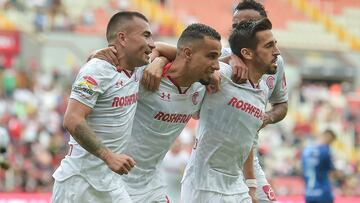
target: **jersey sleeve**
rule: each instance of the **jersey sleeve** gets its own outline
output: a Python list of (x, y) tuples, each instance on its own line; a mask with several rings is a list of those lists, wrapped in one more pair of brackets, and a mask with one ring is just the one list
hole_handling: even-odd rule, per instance
[(98, 96), (102, 94), (114, 83), (112, 79), (116, 76), (117, 72), (112, 65), (104, 61), (97, 59), (92, 59), (86, 64), (81, 68), (73, 84), (71, 92), (70, 98), (74, 99), (86, 105), (91, 108), (95, 106)]
[(229, 65), (225, 63), (221, 62), (219, 62), (220, 68), (220, 74), (228, 78), (231, 78), (232, 74), (232, 67)]
[(140, 79), (138, 80), (141, 80), (143, 76), (144, 72), (147, 67), (146, 65), (144, 66), (138, 67), (134, 70), (136, 70), (136, 77)]
[(277, 78), (275, 86), (273, 91), (269, 98), (269, 102), (272, 104), (274, 104), (286, 102), (288, 101), (288, 94), (286, 80), (284, 68), (284, 62), (282, 57), (281, 56), (277, 56), (279, 57), (278, 60), (277, 65), (278, 63), (278, 72), (276, 75)]
[(229, 48), (222, 48), (221, 51), (221, 57), (226, 57), (231, 55), (232, 53), (231, 49)]

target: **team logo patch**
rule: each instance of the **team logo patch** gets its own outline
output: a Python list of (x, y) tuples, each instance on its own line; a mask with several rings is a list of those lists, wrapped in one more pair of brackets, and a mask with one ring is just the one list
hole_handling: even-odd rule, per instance
[(162, 92), (160, 95), (160, 99), (164, 101), (170, 101), (170, 93), (168, 93)]
[(74, 91), (75, 91), (86, 97), (88, 97), (92, 96), (95, 92), (95, 90), (94, 90), (98, 85), (97, 81), (93, 78), (90, 76), (84, 76), (80, 82), (74, 85)]
[(267, 81), (266, 79), (266, 83), (269, 88), (269, 89), (273, 89), (274, 88), (274, 84), (275, 78), (272, 76), (268, 76)]
[(275, 193), (271, 187), (270, 185), (266, 185), (262, 187), (263, 190), (267, 197), (270, 201), (276, 201), (276, 197)]
[(192, 97), (192, 102), (195, 106), (196, 105), (199, 103), (198, 99), (199, 95), (199, 92), (195, 92)]

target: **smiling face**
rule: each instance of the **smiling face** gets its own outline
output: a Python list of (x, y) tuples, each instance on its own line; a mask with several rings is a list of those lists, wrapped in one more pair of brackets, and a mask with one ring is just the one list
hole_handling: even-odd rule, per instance
[(192, 55), (191, 60), (188, 64), (190, 73), (191, 73), (192, 77), (196, 77), (197, 81), (198, 81), (204, 85), (208, 85), (212, 77), (214, 72), (219, 69), (219, 64), (218, 59), (221, 54), (221, 44), (219, 40), (213, 39), (208, 37), (204, 37), (204, 39), (199, 42), (194, 43), (192, 50), (193, 51)]
[(149, 55), (155, 47), (151, 32), (149, 23), (138, 17), (134, 17), (133, 21), (129, 27), (128, 31), (125, 34), (125, 39), (126, 45), (124, 51), (126, 56), (128, 60), (129, 65), (133, 67), (137, 67), (142, 66), (148, 64), (149, 60)]
[(254, 63), (255, 67), (258, 67), (262, 69), (261, 71), (265, 74), (275, 74), (277, 69), (277, 63), (276, 65), (277, 57), (279, 54), (280, 56), (280, 52), (277, 46), (277, 42), (272, 33), (271, 30), (266, 30), (258, 32), (257, 31), (256, 35), (258, 42), (256, 48), (254, 52)]

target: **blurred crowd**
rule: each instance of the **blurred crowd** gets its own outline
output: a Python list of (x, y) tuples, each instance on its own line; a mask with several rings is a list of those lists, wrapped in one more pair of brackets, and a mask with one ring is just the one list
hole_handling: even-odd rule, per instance
[[(0, 12), (2, 13), (19, 28), (23, 31), (30, 32), (69, 32), (84, 33), (92, 35), (103, 35), (108, 21), (113, 14), (121, 10), (127, 10), (131, 9), (135, 6), (133, 1), (127, 0), (99, 0), (95, 1), (79, 0), (75, 1), (67, 0), (0, 0)], [(139, 1), (143, 10), (145, 10), (144, 14), (148, 17), (151, 24), (154, 35), (169, 36), (174, 36), (176, 32), (174, 25), (176, 23), (166, 12), (163, 8), (169, 2), (165, 0), (153, 0), (151, 1)], [(195, 22), (192, 17), (190, 22)]]
[(51, 191), (53, 181), (51, 176), (54, 170), (67, 152), (67, 142), (68, 136), (62, 127), (62, 118), (65, 110), (70, 88), (70, 81), (54, 72), (50, 73), (45, 73), (40, 71), (11, 69), (0, 69), (0, 127), (5, 128), (10, 138), (10, 143), (7, 154), (11, 167), (7, 172), (0, 170), (0, 191), (25, 192), (32, 192)]
[[(326, 129), (330, 129), (336, 132), (337, 136), (337, 140), (332, 147), (336, 171), (333, 181), (337, 195), (360, 195), (360, 160), (359, 156), (360, 116), (359, 110), (360, 100), (360, 92), (356, 93), (348, 91), (348, 84), (328, 84), (324, 82), (305, 82), (299, 86), (301, 87), (290, 90), (289, 109), (288, 115), (281, 123), (270, 126), (260, 132), (260, 150), (259, 150), (266, 173), (272, 179), (285, 176), (302, 177), (302, 170), (300, 166), (300, 159), (301, 153), (304, 147), (310, 144), (314, 144), (318, 136)], [(287, 190), (283, 188), (279, 193), (284, 195), (291, 194), (291, 190)], [(274, 185), (275, 190), (278, 186)]]

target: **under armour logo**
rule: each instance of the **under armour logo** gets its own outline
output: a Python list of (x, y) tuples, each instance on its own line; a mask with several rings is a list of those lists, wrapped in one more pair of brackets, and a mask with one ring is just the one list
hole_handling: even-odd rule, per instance
[(123, 86), (123, 82), (124, 81), (120, 80), (116, 82), (116, 86), (118, 87), (122, 87)]
[(167, 93), (167, 94), (163, 92), (160, 94), (160, 98), (165, 101), (170, 101), (170, 93)]

